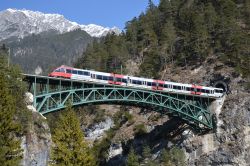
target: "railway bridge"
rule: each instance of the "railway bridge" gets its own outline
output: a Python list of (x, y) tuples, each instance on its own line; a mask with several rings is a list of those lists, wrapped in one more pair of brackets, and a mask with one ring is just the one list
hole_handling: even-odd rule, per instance
[(172, 116), (178, 117), (200, 132), (210, 131), (216, 127), (216, 119), (214, 113), (210, 110), (210, 106), (214, 99), (194, 96), (190, 96), (164, 92), (139, 89), (114, 85), (99, 84), (94, 82), (83, 81), (68, 79), (34, 75), (24, 74), (24, 81), (28, 83), (29, 90), (33, 95), (34, 100), (33, 105), (37, 111), (44, 115), (45, 114), (64, 109), (68, 101), (72, 102), (72, 106), (78, 106), (98, 104), (111, 104), (128, 105), (140, 107), (150, 108), (155, 111)]

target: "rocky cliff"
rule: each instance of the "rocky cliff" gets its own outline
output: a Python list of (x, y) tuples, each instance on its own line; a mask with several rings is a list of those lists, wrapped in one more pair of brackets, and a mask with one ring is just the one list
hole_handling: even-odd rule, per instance
[[(216, 57), (211, 56), (203, 65), (195, 69), (189, 68), (182, 69), (178, 68), (168, 67), (163, 74), (165, 78), (171, 78), (176, 81), (205, 84), (213, 83), (213, 80), (223, 80), (228, 86), (223, 88), (228, 88), (228, 92), (221, 101), (217, 101), (216, 109), (213, 109), (217, 115), (217, 127), (216, 131), (201, 136), (197, 135), (190, 135), (185, 139), (183, 141), (181, 146), (185, 149), (187, 158), (187, 165), (229, 165), (244, 166), (249, 165), (250, 159), (250, 119), (250, 92), (246, 85), (247, 80), (240, 75), (234, 72), (232, 68), (225, 66), (216, 60)], [(223, 86), (222, 84), (217, 86)], [(220, 106), (222, 106), (220, 111)]]
[(24, 166), (44, 166), (48, 165), (50, 153), (50, 148), (52, 141), (51, 136), (50, 129), (45, 118), (40, 113), (36, 112), (35, 108), (32, 105), (33, 101), (33, 97), (31, 93), (26, 93), (26, 101), (28, 109), (31, 111), (31, 116), (29, 120), (29, 124), (27, 132), (26, 132), (22, 138), (22, 142), (21, 146), (23, 150), (23, 159), (21, 165)]

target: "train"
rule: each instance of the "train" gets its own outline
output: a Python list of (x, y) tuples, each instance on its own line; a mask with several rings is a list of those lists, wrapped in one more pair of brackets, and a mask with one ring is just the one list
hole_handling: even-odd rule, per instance
[(97, 83), (127, 87), (157, 91), (160, 91), (170, 93), (186, 95), (193, 96), (197, 96), (209, 98), (221, 98), (224, 94), (223, 89), (219, 88), (203, 86), (198, 85), (194, 84), (186, 84), (174, 82), (159, 80), (147, 78), (138, 77), (126, 75), (111, 73), (102, 72), (91, 70), (80, 69), (62, 65), (51, 72), (48, 76), (51, 77), (57, 77), (82, 81), (96, 82)]

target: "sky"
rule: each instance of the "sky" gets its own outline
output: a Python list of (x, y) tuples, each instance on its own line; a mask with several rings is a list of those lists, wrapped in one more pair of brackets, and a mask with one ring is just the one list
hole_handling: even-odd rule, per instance
[[(76, 22), (80, 24), (88, 24), (92, 23), (106, 27), (113, 27), (115, 26), (121, 29), (124, 29), (125, 23), (135, 17), (139, 16), (140, 13), (146, 10), (148, 4), (148, 0), (1, 0), (0, 11), (5, 10), (9, 8), (20, 9), (24, 9), (43, 12), (44, 13), (55, 13), (60, 14), (65, 16), (68, 20)], [(152, 0), (157, 6), (160, 0)]]

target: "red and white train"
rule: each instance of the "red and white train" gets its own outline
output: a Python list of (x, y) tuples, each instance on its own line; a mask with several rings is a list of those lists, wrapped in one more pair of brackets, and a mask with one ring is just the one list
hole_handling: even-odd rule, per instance
[(172, 93), (189, 95), (194, 96), (206, 97), (213, 98), (219, 98), (223, 96), (223, 89), (219, 88), (201, 86), (192, 84), (185, 84), (173, 82), (158, 80), (146, 78), (124, 75), (109, 73), (101, 72), (90, 70), (79, 69), (66, 66), (62, 65), (54, 70), (53, 72), (48, 75), (51, 77), (59, 77), (77, 80), (81, 80), (95, 82), (105, 84), (110, 84), (129, 87), (144, 89), (152, 90), (161, 91)]

